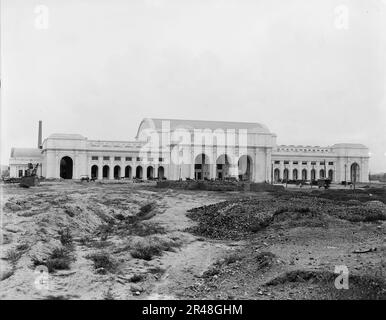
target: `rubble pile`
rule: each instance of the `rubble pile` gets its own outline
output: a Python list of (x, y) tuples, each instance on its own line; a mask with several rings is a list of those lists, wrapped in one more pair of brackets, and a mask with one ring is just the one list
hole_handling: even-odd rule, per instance
[(290, 197), (279, 196), (273, 199), (254, 199), (232, 200), (192, 209), (188, 211), (188, 217), (199, 223), (187, 230), (198, 235), (216, 239), (242, 239), (269, 226), (274, 227), (327, 227), (331, 223), (341, 220), (353, 222), (374, 222), (386, 220), (386, 205), (378, 201), (363, 202), (355, 203), (330, 200), (316, 197), (313, 195), (310, 194), (306, 195), (297, 195)]

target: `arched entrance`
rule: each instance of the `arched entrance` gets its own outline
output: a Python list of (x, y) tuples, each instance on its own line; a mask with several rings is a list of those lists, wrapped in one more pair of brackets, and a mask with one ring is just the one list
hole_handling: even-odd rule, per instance
[(285, 167), (283, 174), (283, 179), (286, 181), (288, 181), (289, 177), (289, 170), (286, 168)]
[(198, 154), (195, 159), (194, 170), (194, 177), (196, 180), (200, 180), (209, 179), (210, 175), (209, 162), (209, 158), (207, 155), (203, 154)]
[(109, 177), (109, 171), (110, 169), (108, 165), (104, 165), (103, 168), (103, 173), (102, 171), (103, 175), (103, 179), (108, 179)]
[(320, 179), (324, 179), (325, 177), (325, 170), (323, 169), (322, 168), (319, 172), (319, 177)]
[(218, 157), (216, 161), (216, 178), (221, 179), (223, 179), (229, 176), (229, 172), (230, 164), (228, 155), (224, 154)]
[(121, 175), (120, 172), (121, 174), (121, 170), (120, 166), (116, 165), (114, 168), (114, 179), (120, 179)]
[(316, 171), (317, 170), (313, 169), (311, 171), (311, 179), (313, 182), (316, 178)]
[(238, 170), (239, 180), (248, 181), (252, 180), (252, 161), (249, 155), (244, 155), (239, 159), (238, 164)]
[(358, 164), (357, 163), (353, 163), (351, 166), (350, 171), (351, 182), (354, 183), (359, 182), (360, 180), (360, 169)]
[(131, 178), (131, 165), (130, 167), (129, 165), (125, 167), (125, 178)]
[(152, 166), (148, 166), (147, 169), (147, 179), (153, 179), (154, 175), (153, 174), (154, 170)]
[(64, 179), (72, 179), (73, 173), (73, 161), (70, 157), (66, 156), (60, 160), (60, 177)]
[(96, 179), (98, 178), (98, 167), (97, 165), (93, 165), (91, 168), (91, 178)]
[(298, 170), (297, 169), (293, 169), (293, 180), (298, 180)]
[(328, 172), (328, 178), (332, 181), (333, 181), (334, 175), (334, 173), (332, 169), (331, 168)]
[(142, 179), (143, 175), (142, 177), (142, 173), (143, 171), (141, 166), (137, 166), (136, 169), (136, 178), (138, 179)]
[(274, 182), (277, 182), (275, 183), (279, 182), (280, 178), (280, 171), (277, 167), (274, 171)]
[(158, 169), (158, 177), (159, 179), (163, 179), (165, 177), (164, 174), (164, 167), (162, 166), (161, 165)]
[(304, 169), (302, 171), (302, 180), (305, 181), (307, 180), (307, 171), (308, 170)]

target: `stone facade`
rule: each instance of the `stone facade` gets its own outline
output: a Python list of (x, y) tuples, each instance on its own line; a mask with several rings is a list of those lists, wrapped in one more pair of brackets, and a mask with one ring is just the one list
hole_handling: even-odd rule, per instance
[[(56, 178), (79, 179), (83, 176), (95, 177), (96, 179), (139, 178), (144, 180), (159, 177), (171, 180), (188, 179), (216, 179), (233, 178), (255, 182), (291, 180), (308, 180), (330, 175), (334, 182), (347, 181), (368, 182), (368, 169), (369, 151), (365, 146), (357, 144), (336, 144), (329, 147), (289, 146), (276, 145), (276, 135), (270, 132), (266, 126), (258, 123), (249, 123), (156, 119), (149, 119), (142, 120), (134, 141), (118, 141), (90, 140), (80, 134), (52, 134), (44, 140), (40, 151), (41, 175), (47, 178)], [(16, 171), (16, 158), (10, 155), (11, 177)]]

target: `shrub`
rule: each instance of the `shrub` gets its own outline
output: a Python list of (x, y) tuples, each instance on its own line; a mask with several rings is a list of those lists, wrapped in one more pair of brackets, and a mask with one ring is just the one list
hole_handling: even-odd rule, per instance
[(245, 257), (239, 253), (233, 253), (229, 255), (224, 258), (224, 264), (227, 265), (234, 263), (237, 261), (241, 260)]
[(58, 231), (60, 237), (60, 241), (63, 246), (72, 246), (73, 244), (73, 238), (69, 228), (67, 227), (64, 229), (62, 229)]
[(152, 260), (153, 256), (157, 256), (161, 255), (163, 251), (173, 251), (175, 247), (178, 247), (182, 244), (178, 241), (176, 241), (159, 237), (146, 237), (136, 242), (131, 246), (131, 250), (130, 252), (133, 258), (136, 258), (146, 260)]
[(144, 218), (151, 215), (148, 214), (155, 208), (155, 202), (150, 202), (140, 207), (139, 213), (136, 215), (141, 218)]
[(130, 282), (136, 283), (141, 281), (144, 280), (145, 276), (141, 274), (134, 274), (134, 275), (130, 277)]
[(86, 257), (87, 258), (93, 261), (95, 270), (96, 269), (100, 269), (102, 268), (107, 271), (112, 273), (117, 271), (117, 265), (116, 261), (112, 259), (110, 255), (106, 252), (97, 252), (91, 254)]
[(21, 257), (23, 253), (22, 251), (18, 251), (14, 249), (10, 249), (6, 252), (5, 259), (5, 260), (9, 261), (12, 265), (16, 265), (16, 264)]
[(57, 270), (69, 270), (70, 268), (71, 263), (75, 260), (73, 256), (68, 247), (55, 247), (51, 252), (47, 258), (43, 260), (37, 259), (39, 258), (33, 257), (32, 259), (34, 266), (43, 265), (47, 267), (49, 272), (53, 272)]

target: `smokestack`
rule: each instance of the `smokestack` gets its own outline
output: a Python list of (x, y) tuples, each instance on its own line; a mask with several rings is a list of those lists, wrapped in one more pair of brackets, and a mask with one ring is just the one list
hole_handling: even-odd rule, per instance
[(39, 125), (38, 140), (38, 148), (41, 149), (42, 149), (42, 122), (43, 121), (39, 120)]

